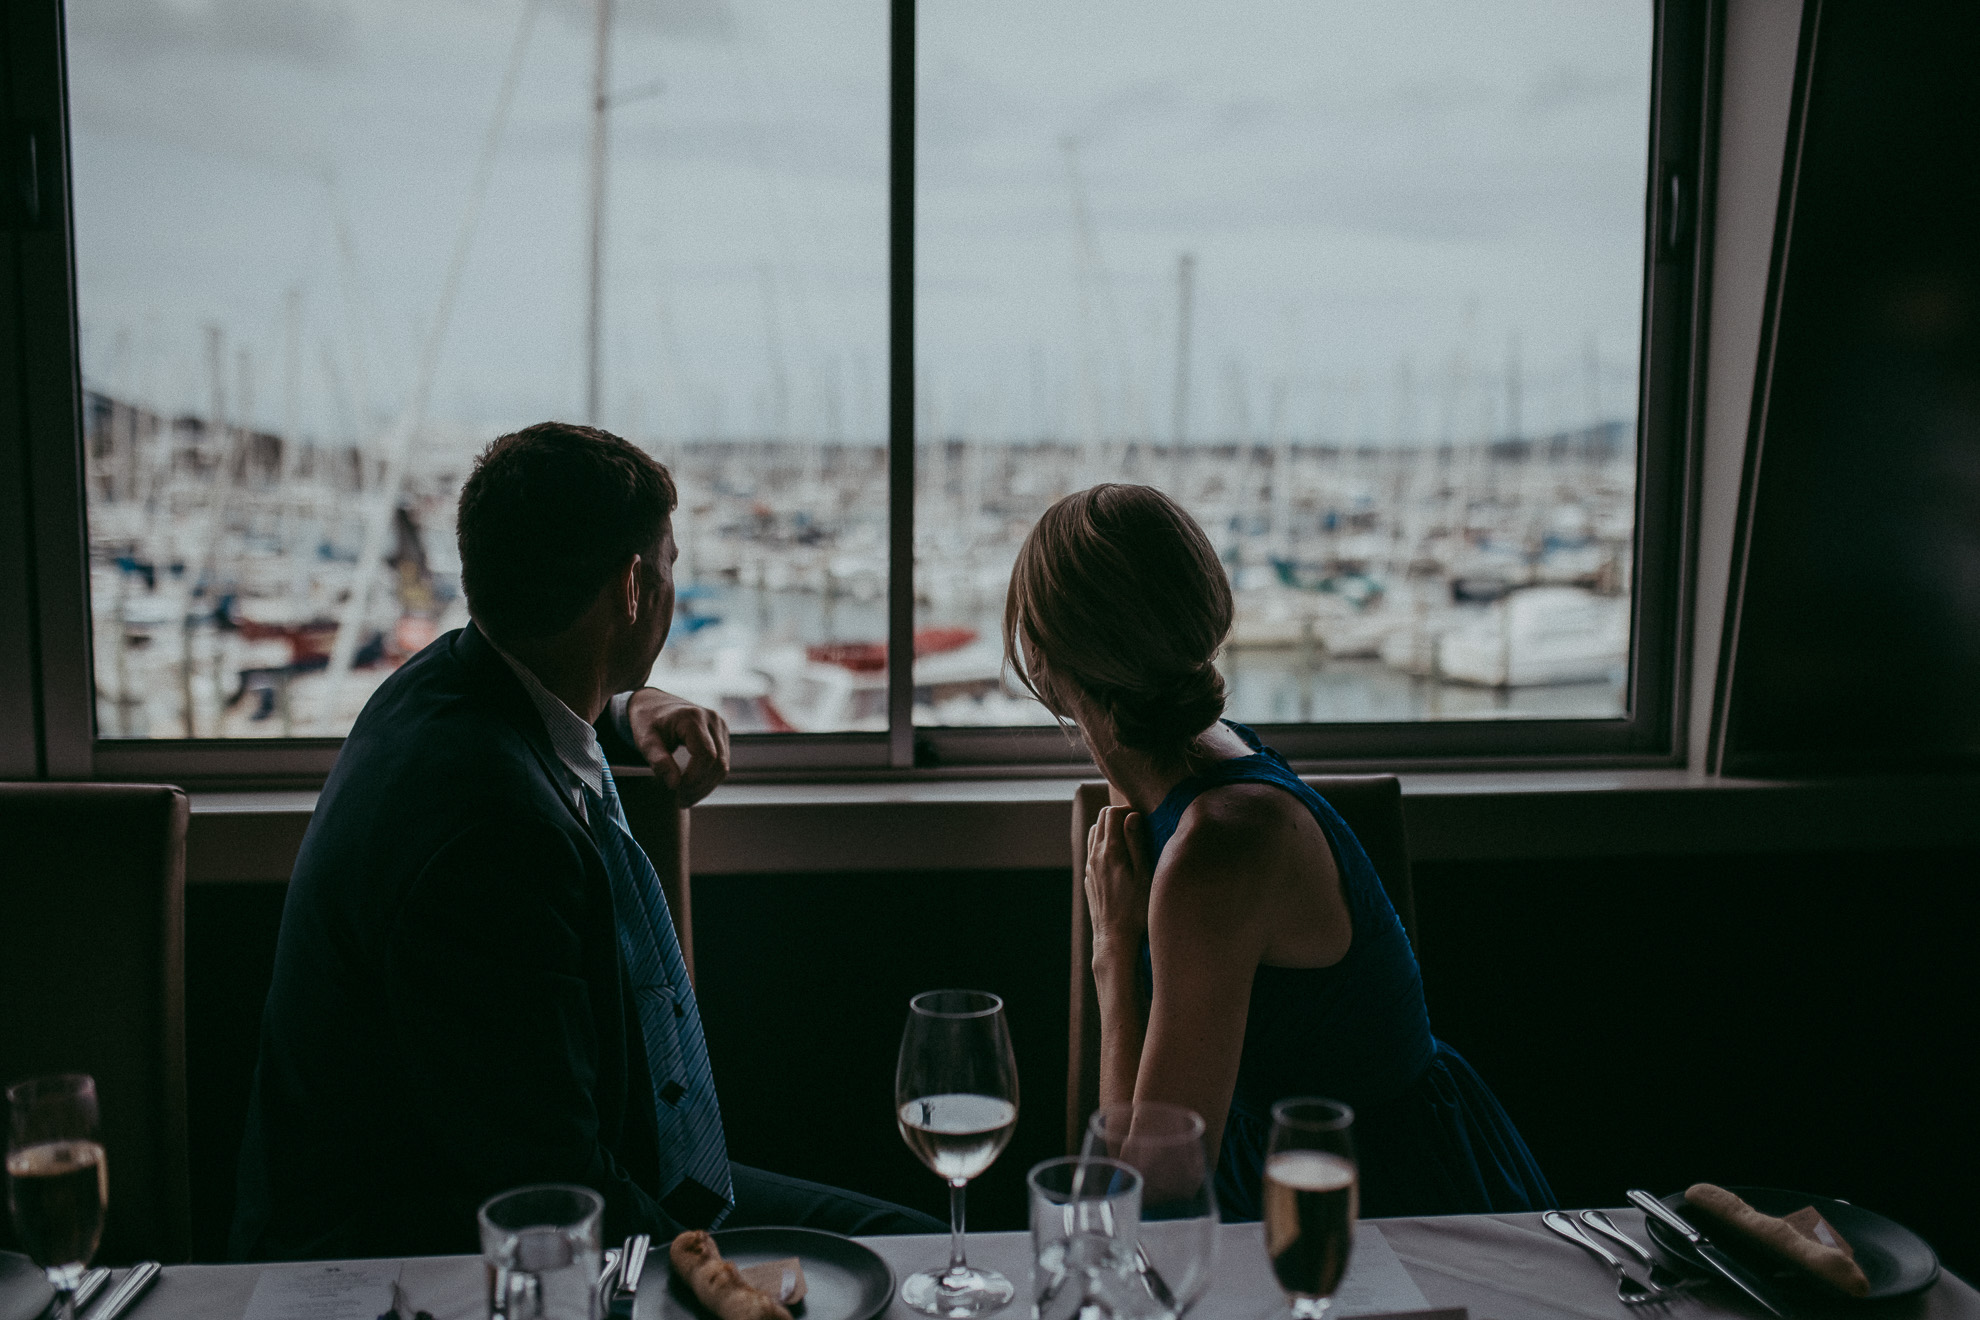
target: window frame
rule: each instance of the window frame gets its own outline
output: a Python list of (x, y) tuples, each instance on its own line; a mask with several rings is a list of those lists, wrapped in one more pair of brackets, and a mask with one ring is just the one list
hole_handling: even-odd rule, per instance
[[(42, 214), (8, 217), (8, 259), (0, 265), (0, 369), (12, 406), (0, 408), (0, 684), (0, 691), (28, 693), (29, 701), (0, 713), (0, 777), (110, 778), (271, 787), (318, 786), (334, 764), (342, 739), (121, 739), (96, 737), (85, 481), (62, 0), (18, 0), (0, 18), (8, 161), (18, 175), (24, 139), (34, 136)], [(1650, 130), (1647, 144), (1630, 676), (1626, 714), (1606, 721), (1527, 719), (1264, 725), (1259, 730), (1294, 763), (1310, 769), (1508, 769), (1678, 765), (1683, 761), (1690, 654), (1689, 596), (1703, 404), (1723, 0), (1654, 0)], [(1052, 727), (973, 729), (913, 725), (914, 325), (916, 86), (915, 0), (890, 0), (889, 101), (889, 728), (885, 733), (735, 735), (732, 746), (736, 777), (792, 779), (1062, 775), (1092, 766), (1080, 743)]]

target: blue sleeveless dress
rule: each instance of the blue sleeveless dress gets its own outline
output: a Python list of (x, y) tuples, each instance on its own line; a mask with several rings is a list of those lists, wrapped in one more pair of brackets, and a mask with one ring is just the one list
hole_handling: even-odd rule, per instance
[[(1290, 1096), (1317, 1095), (1345, 1101), (1356, 1111), (1354, 1136), (1361, 1173), (1360, 1213), (1365, 1217), (1538, 1210), (1556, 1205), (1551, 1188), (1503, 1107), (1463, 1057), (1432, 1034), (1416, 960), (1382, 883), (1358, 840), (1335, 810), (1247, 727), (1225, 721), (1254, 751), (1223, 762), (1175, 787), (1147, 821), (1156, 857), (1167, 846), (1189, 804), (1209, 788), (1259, 782), (1284, 789), (1308, 808), (1332, 847), (1353, 929), (1350, 951), (1336, 964), (1321, 969), (1258, 966), (1252, 988), (1241, 1059), (1221, 1147), (1216, 1188), (1225, 1219), (1259, 1218), (1260, 1188), (1274, 1102)], [(1154, 969), (1143, 944), (1144, 989), (1152, 993)]]

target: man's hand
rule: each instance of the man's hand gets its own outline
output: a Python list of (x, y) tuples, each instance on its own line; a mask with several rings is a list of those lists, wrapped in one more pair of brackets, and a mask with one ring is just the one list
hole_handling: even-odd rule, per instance
[[(633, 693), (627, 705), (628, 720), (636, 747), (662, 781), (674, 790), (678, 805), (686, 809), (702, 799), (726, 778), (730, 761), (729, 735), (725, 720), (716, 712), (654, 688), (642, 688)], [(674, 752), (683, 747), (688, 752), (685, 767), (676, 761)]]

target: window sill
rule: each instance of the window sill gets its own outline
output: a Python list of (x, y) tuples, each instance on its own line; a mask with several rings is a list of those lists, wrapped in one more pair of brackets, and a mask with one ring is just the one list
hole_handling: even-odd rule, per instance
[[(1421, 862), (1509, 860), (1527, 858), (1980, 846), (1980, 776), (1943, 775), (1797, 781), (1705, 778), (1680, 770), (1411, 773), (1402, 776), (1412, 858)], [(1034, 869), (1069, 865), (1069, 808), (1076, 777), (1055, 778), (725, 785), (694, 809), (690, 853), (696, 875)], [(190, 883), (285, 882), (317, 797), (314, 792), (194, 791), (188, 852)]]

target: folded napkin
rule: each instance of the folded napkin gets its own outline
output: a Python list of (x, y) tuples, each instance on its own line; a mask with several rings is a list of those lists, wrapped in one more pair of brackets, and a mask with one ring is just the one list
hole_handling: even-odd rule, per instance
[(1700, 1183), (1685, 1191), (1686, 1204), (1739, 1236), (1758, 1245), (1846, 1295), (1861, 1298), (1869, 1293), (1869, 1282), (1861, 1267), (1856, 1263), (1852, 1246), (1811, 1205), (1782, 1218), (1762, 1214), (1736, 1195), (1716, 1185)]

